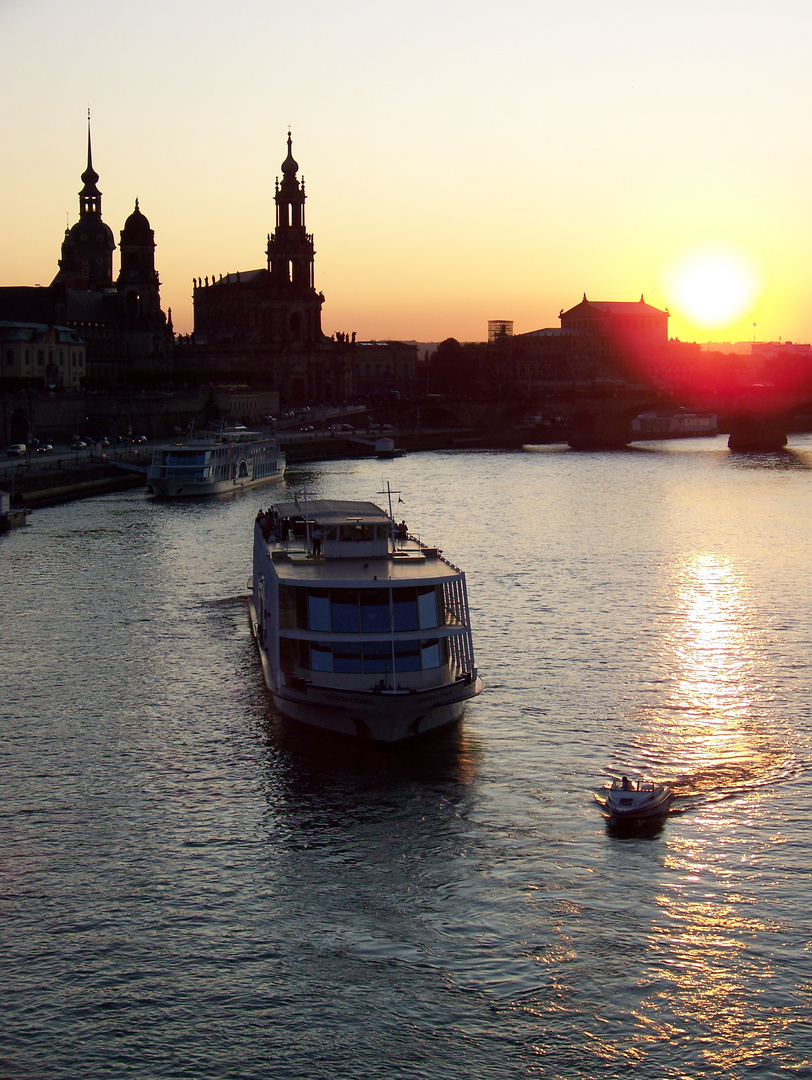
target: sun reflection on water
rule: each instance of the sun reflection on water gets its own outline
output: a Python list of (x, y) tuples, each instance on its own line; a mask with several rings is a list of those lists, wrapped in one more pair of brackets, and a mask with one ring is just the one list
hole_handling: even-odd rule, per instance
[(792, 752), (784, 744), (771, 690), (770, 659), (758, 610), (749, 597), (747, 586), (731, 559), (720, 554), (694, 553), (676, 563), (670, 583), (671, 609), (660, 649), (664, 678), (659, 683), (656, 703), (648, 706), (642, 719), (639, 749), (649, 771), (674, 782), (678, 795), (727, 796), (777, 779), (792, 771)]
[(743, 597), (743, 589), (728, 560), (705, 555), (695, 557), (688, 566), (677, 592), (678, 604), (674, 629), (670, 642), (677, 665), (674, 695), (685, 709), (720, 719), (719, 729), (724, 730), (724, 718), (743, 716), (749, 703), (742, 691), (755, 664), (746, 629), (750, 621)]
[(775, 990), (794, 963), (804, 970), (806, 942), (793, 936), (786, 919), (786, 910), (764, 899), (774, 895), (771, 879), (764, 872), (765, 851), (774, 849), (775, 836), (765, 836), (754, 846), (752, 829), (758, 805), (770, 797), (765, 791), (752, 793), (747, 802), (752, 811), (745, 829), (739, 803), (706, 803), (699, 812), (699, 828), (671, 833), (654, 902), (658, 911), (646, 936), (644, 987), (635, 1013), (643, 1045), (657, 1046), (667, 1027), (681, 1040), (684, 1066), (692, 1076), (742, 1075), (745, 1069), (761, 1070), (768, 1061), (778, 1071), (809, 1068), (809, 1055), (798, 1041), (798, 1022), (807, 1012), (808, 979), (803, 977), (797, 986), (785, 985), (781, 994)]
[(692, 811), (699, 818), (698, 829), (669, 832), (655, 903), (656, 913), (645, 944), (646, 968), (635, 1016), (639, 1035), (637, 1049), (647, 1054), (667, 1041), (680, 1040), (692, 1075), (739, 1074), (748, 1067), (757, 1068), (765, 1058), (789, 1060), (792, 1040), (790, 1030), (797, 1017), (795, 1004), (754, 1003), (753, 987), (772, 985), (777, 977), (774, 953), (758, 946), (766, 940), (779, 945), (783, 937), (779, 919), (774, 925), (754, 901), (753, 890), (760, 884), (758, 863), (752, 860), (752, 837), (741, 829), (747, 816), (741, 800), (753, 811), (768, 798), (768, 786), (795, 772), (795, 758), (777, 703), (768, 632), (745, 578), (731, 558), (719, 554), (695, 553), (679, 559), (665, 584), (667, 620), (657, 648), (662, 676), (651, 681), (654, 699), (635, 721), (635, 756), (646, 764), (640, 770), (672, 782), (678, 797), (673, 808)]

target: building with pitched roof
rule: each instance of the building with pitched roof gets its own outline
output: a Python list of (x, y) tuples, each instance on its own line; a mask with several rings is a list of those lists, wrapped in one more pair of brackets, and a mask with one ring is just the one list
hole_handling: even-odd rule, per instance
[(641, 350), (664, 347), (668, 341), (668, 320), (670, 316), (668, 310), (661, 310), (645, 303), (642, 293), (639, 302), (613, 301), (589, 301), (585, 292), (582, 301), (566, 311), (561, 311), (559, 316), (562, 330), (581, 331), (596, 335), (605, 340), (616, 343), (622, 348)]
[[(53, 327), (67, 327), (82, 339), (85, 352), (81, 381), (88, 387), (111, 387), (170, 374), (173, 342), (171, 319), (161, 311), (160, 284), (154, 263), (154, 234), (136, 199), (134, 211), (128, 218), (120, 235), (120, 272), (114, 278), (113, 258), (116, 246), (111, 228), (102, 220), (102, 194), (98, 186), (99, 176), (93, 166), (90, 121), (88, 114), (87, 161), (79, 194), (79, 220), (64, 232), (57, 272), (49, 287), (20, 287), (0, 288), (0, 318), (6, 322), (35, 323)], [(76, 386), (75, 378), (56, 367), (54, 385)], [(38, 367), (32, 374), (41, 375)]]

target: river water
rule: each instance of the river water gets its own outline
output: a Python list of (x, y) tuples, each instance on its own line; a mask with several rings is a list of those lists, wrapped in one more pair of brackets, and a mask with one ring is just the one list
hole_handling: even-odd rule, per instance
[[(339, 460), (290, 472), (289, 491), (379, 501), (384, 478), (397, 491), (396, 516), (467, 571), (478, 666), (487, 686), (456, 731), (397, 754), (295, 731), (280, 721), (266, 695), (245, 608), (253, 518), (275, 489), (199, 504), (161, 504), (136, 491), (36, 511), (28, 527), (0, 538), (2, 645), (0, 835), (0, 1075), (4, 1078), (299, 1078), (315, 1080), (647, 1077), (812, 1077), (812, 841), (809, 786), (812, 721), (809, 512), (812, 489), (812, 437), (799, 436), (784, 455), (730, 455), (723, 439), (644, 444), (627, 452), (584, 454), (553, 446), (510, 452), (416, 453), (392, 462)], [(606, 824), (597, 795), (619, 773), (668, 779), (678, 793), (667, 821), (647, 833), (619, 836)]]

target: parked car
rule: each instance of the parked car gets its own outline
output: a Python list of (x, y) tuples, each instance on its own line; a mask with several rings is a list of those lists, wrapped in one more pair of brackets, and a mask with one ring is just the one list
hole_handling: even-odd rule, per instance
[(53, 445), (49, 443), (41, 443), (37, 448), (37, 453), (40, 454), (49, 453), (53, 452)]
[(23, 443), (18, 443), (9, 445), (6, 452), (8, 457), (19, 457), (24, 456), (27, 452), (27, 446)]

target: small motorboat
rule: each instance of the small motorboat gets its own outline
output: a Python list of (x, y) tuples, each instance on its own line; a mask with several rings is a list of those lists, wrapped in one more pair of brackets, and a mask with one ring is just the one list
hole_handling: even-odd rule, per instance
[(621, 780), (614, 780), (607, 795), (605, 806), (608, 812), (617, 820), (637, 820), (661, 816), (667, 814), (674, 795), (673, 790), (666, 785), (647, 780), (631, 781), (624, 776)]

